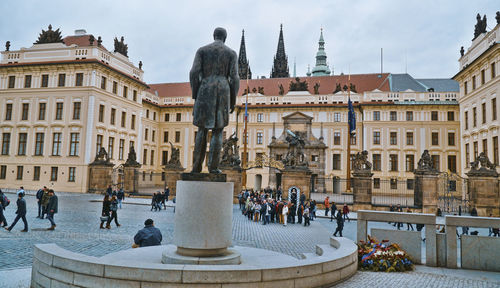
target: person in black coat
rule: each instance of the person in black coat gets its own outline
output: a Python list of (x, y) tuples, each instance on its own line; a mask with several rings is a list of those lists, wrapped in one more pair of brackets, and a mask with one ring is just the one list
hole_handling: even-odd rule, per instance
[(117, 196), (112, 196), (110, 203), (110, 205), (111, 217), (108, 219), (106, 227), (107, 229), (111, 229), (110, 224), (114, 218), (114, 220), (117, 227), (118, 227), (122, 226), (118, 223), (117, 211), (118, 207), (118, 201), (116, 197)]
[(48, 188), (45, 186), (44, 185), (43, 189), (39, 189), (36, 194), (36, 196), (38, 207), (38, 216), (35, 218), (41, 218), (42, 216), (42, 211), (43, 213), (42, 206), (42, 200), (44, 193), (44, 191)]
[(101, 220), (100, 229), (104, 229), (104, 223), (109, 219), (110, 215), (110, 208), (111, 202), (108, 194), (106, 194), (103, 201), (103, 205), (102, 209)]
[(49, 193), (50, 198), (47, 208), (47, 218), (50, 222), (51, 223), (51, 227), (46, 230), (54, 230), (56, 226), (54, 219), (54, 213), (55, 215), (58, 211), (58, 199), (53, 190), (51, 189), (50, 188)]
[(335, 203), (336, 202), (332, 202), (331, 207), (331, 223), (332, 221), (335, 217), (335, 212), (337, 211), (337, 207)]
[(333, 236), (337, 237), (337, 233), (339, 233), (340, 237), (343, 237), (342, 233), (344, 225), (344, 220), (342, 216), (342, 211), (343, 210), (339, 209), (336, 216), (337, 227), (334, 233), (333, 232)]
[(15, 212), (17, 215), (13, 223), (8, 228), (6, 227), (4, 228), (8, 231), (11, 231), (12, 229), (21, 218), (24, 224), (24, 229), (20, 231), (23, 232), (28, 232), (28, 223), (26, 219), (26, 211), (27, 213), (26, 206), (26, 201), (22, 198), (24, 197), (24, 193), (19, 193), (18, 196), (18, 200), (16, 201), (17, 207), (17, 211)]
[(158, 228), (154, 227), (154, 223), (152, 219), (147, 219), (144, 224), (146, 224), (144, 228), (138, 231), (138, 232), (134, 237), (134, 241), (133, 248), (142, 247), (154, 246), (161, 245), (162, 238), (162, 234)]
[(3, 212), (8, 204), (7, 204), (3, 193), (0, 189), (0, 224), (2, 224), (2, 227), (7, 227), (8, 225), (5, 217), (3, 213)]

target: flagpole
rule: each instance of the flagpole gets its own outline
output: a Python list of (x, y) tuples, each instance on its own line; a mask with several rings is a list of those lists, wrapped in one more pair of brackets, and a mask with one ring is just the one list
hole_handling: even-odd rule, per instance
[[(349, 116), (350, 112), (349, 109), (349, 105), (348, 105), (347, 134), (348, 134), (347, 141), (348, 141), (347, 146), (347, 175), (346, 192), (350, 193), (351, 189), (351, 136), (350, 125)], [(350, 102), (350, 72), (349, 70), (348, 83), (348, 103)]]
[(242, 139), (243, 139), (244, 147), (242, 161), (242, 185), (246, 190), (247, 177), (246, 170), (245, 170), (247, 163), (248, 159), (247, 158), (247, 143), (248, 141), (247, 132), (248, 113), (247, 108), (248, 103), (249, 85), (249, 80), (248, 65), (247, 68), (247, 75), (246, 82), (247, 86), (246, 91), (245, 110), (244, 119), (244, 131)]

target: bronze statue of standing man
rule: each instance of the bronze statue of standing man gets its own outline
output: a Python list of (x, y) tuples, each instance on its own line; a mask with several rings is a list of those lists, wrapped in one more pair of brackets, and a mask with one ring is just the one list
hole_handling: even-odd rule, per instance
[(226, 30), (222, 28), (216, 28), (214, 31), (214, 42), (198, 49), (190, 73), (190, 81), (192, 92), (192, 96), (195, 101), (193, 112), (193, 124), (198, 127), (195, 143), (193, 165), (192, 173), (200, 173), (205, 156), (206, 151), (208, 130), (211, 129), (212, 133), (208, 162), (209, 173), (222, 173), (218, 168), (220, 159), (220, 154), (222, 143), (222, 136), (223, 128), (228, 125), (229, 119), (229, 113), (233, 112), (239, 87), (238, 64), (238, 60), (236, 52), (228, 47), (224, 43), (227, 36)]

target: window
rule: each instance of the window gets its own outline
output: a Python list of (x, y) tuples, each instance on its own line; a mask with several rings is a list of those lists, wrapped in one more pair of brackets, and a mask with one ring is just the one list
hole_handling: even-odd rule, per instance
[(390, 121), (397, 121), (397, 112), (395, 111), (390, 111)]
[(340, 132), (334, 132), (334, 145), (340, 145), (341, 141), (341, 139)]
[(8, 88), (15, 88), (15, 76), (9, 76), (8, 84)]
[(100, 103), (99, 108), (98, 121), (100, 122), (104, 122), (104, 116), (105, 106), (101, 104)]
[(398, 155), (396, 154), (390, 154), (389, 157), (390, 160), (389, 165), (389, 171), (398, 171)]
[(390, 132), (390, 145), (397, 145), (397, 132)]
[(455, 133), (453, 132), (449, 132), (448, 135), (448, 145), (451, 146), (455, 146)]
[(115, 125), (116, 110), (115, 108), (111, 108), (110, 120), (110, 124), (113, 125)]
[(83, 73), (76, 73), (76, 77), (75, 86), (80, 87), (78, 86), (83, 86)]
[(58, 175), (58, 167), (51, 167), (51, 177), (50, 181), (57, 181)]
[(155, 142), (155, 134), (156, 130), (152, 130), (152, 134), (151, 141), (154, 142)]
[(106, 90), (107, 80), (108, 79), (104, 76), (102, 76), (101, 79), (101, 89), (102, 89)]
[(101, 135), (97, 135), (96, 148), (96, 153), (97, 155), (102, 147), (103, 136)]
[(408, 179), (406, 180), (407, 186), (407, 190), (413, 190), (414, 188), (414, 179)]
[(449, 170), (454, 173), (456, 173), (456, 156), (454, 155), (448, 155), (448, 170)]
[(438, 111), (431, 111), (431, 120), (434, 121), (438, 121)]
[(439, 145), (439, 133), (437, 132), (432, 132), (431, 137), (431, 141), (432, 145)]
[(135, 123), (136, 115), (132, 115), (131, 122), (131, 129), (134, 130), (135, 130)]
[(31, 84), (32, 76), (30, 75), (25, 75), (24, 89), (25, 88), (31, 88)]
[(258, 113), (257, 116), (257, 122), (263, 122), (263, 113)]
[(469, 129), (468, 128), (468, 111), (465, 111), (464, 115), (465, 125), (465, 130)]
[(6, 109), (5, 120), (11, 120), (12, 118), (12, 105), (13, 104), (10, 103), (6, 104)]
[(5, 165), (0, 165), (0, 179), (6, 179), (6, 172), (7, 166)]
[(144, 149), (143, 154), (143, 165), (147, 165), (147, 149)]
[(468, 84), (466, 80), (464, 83), (464, 94), (467, 95), (468, 93)]
[(33, 180), (35, 181), (39, 181), (40, 179), (40, 166), (34, 166), (33, 176)]
[(63, 103), (56, 103), (56, 111), (55, 120), (62, 120), (63, 112)]
[(176, 113), (176, 121), (179, 122), (181, 121), (181, 113)]
[(180, 131), (176, 131), (175, 134), (175, 142), (178, 143), (180, 142)]
[(481, 70), (481, 75), (480, 73), (481, 77), (481, 85), (485, 84), (485, 70), (483, 70), (485, 69)]
[(380, 131), (374, 131), (373, 134), (373, 144), (376, 145), (380, 144)]
[(414, 155), (406, 155), (406, 171), (409, 172), (413, 172), (414, 170)]
[(39, 103), (39, 115), (38, 120), (45, 120), (46, 108), (46, 103)]
[(120, 139), (119, 142), (119, 153), (118, 158), (119, 160), (123, 160), (124, 158), (124, 146), (125, 141), (124, 139)]
[(23, 166), (17, 166), (17, 175), (16, 179), (18, 180), (22, 180), (23, 176)]
[(413, 111), (407, 111), (406, 114), (406, 121), (413, 121)]
[(58, 77), (58, 87), (63, 87), (65, 86), (66, 76), (65, 74), (59, 74)]
[(390, 189), (394, 189), (393, 190), (397, 189), (397, 183), (398, 185), (397, 180), (398, 179), (392, 178), (390, 180)]
[(488, 150), (487, 139), (483, 139), (482, 141), (482, 145), (483, 151), (486, 156), (488, 156)]
[(447, 113), (447, 117), (448, 121), (454, 121), (454, 111), (448, 111)]
[(491, 62), (491, 77), (492, 79), (496, 77), (496, 69), (494, 61), (492, 64)]
[(374, 154), (372, 155), (373, 169), (375, 171), (381, 171), (381, 154)]
[(1, 155), (9, 155), (10, 149), (10, 142), (11, 134), (9, 133), (5, 133), (5, 131), (2, 135), (2, 146)]
[(473, 127), (476, 127), (477, 125), (477, 112), (476, 107), (473, 107)]
[(73, 105), (73, 120), (79, 120), (80, 118), (81, 106), (81, 102), (74, 102)]
[(124, 111), (122, 111), (121, 116), (121, 127), (124, 128), (126, 127), (126, 112)]
[(414, 132), (407, 132), (406, 135), (406, 145), (412, 145), (414, 144), (413, 133)]
[(356, 135), (351, 135), (350, 137), (350, 141), (351, 143), (349, 144), (353, 145), (356, 145)]
[(114, 147), (114, 137), (109, 137), (108, 142), (108, 155), (110, 159), (111, 159), (115, 158), (113, 157)]
[(153, 112), (153, 119), (155, 122), (156, 118), (156, 112)]
[(380, 189), (380, 178), (373, 178), (373, 188), (376, 189)]
[(165, 122), (169, 122), (169, 120), (170, 116), (169, 118), (170, 114), (169, 113), (165, 113), (164, 116), (164, 120)]
[(75, 182), (76, 167), (69, 167), (68, 174), (68, 182)]
[(333, 166), (332, 170), (341, 170), (341, 155), (339, 154), (333, 154), (332, 162)]
[(482, 124), (486, 123), (486, 103), (482, 103), (481, 107), (482, 111)]
[[(79, 154), (79, 148), (80, 134), (78, 133), (70, 133), (70, 145), (69, 156), (78, 156)], [(110, 158), (112, 158), (111, 155)]]
[(27, 133), (19, 133), (18, 153), (18, 155), (26, 155), (27, 136)]
[(27, 103), (23, 103), (22, 106), (22, 119), (20, 120), (28, 120), (29, 110), (29, 104)]
[(311, 155), (311, 162), (318, 162), (319, 160), (319, 155)]
[(334, 122), (340, 122), (341, 120), (341, 113), (337, 112), (335, 112), (334, 115)]
[(261, 132), (257, 132), (257, 144), (262, 144), (263, 140), (263, 133)]
[(113, 81), (112, 93), (117, 94), (117, 87), (118, 83), (115, 81)]
[(127, 86), (123, 86), (123, 96), (124, 98), (128, 98), (128, 87)]
[(492, 138), (493, 142), (493, 163), (498, 166), (499, 162), (498, 147), (498, 136), (496, 136)]
[(492, 115), (492, 121), (497, 120), (497, 111), (496, 98), (492, 98), (494, 99), (491, 99), (491, 103)]
[(35, 151), (34, 155), (36, 156), (40, 156), (43, 155), (44, 141), (44, 133), (36, 133), (35, 138), (36, 139), (35, 146)]
[(380, 121), (380, 111), (373, 111), (373, 120), (376, 121)]
[(61, 147), (61, 143), (62, 133), (53, 133), (53, 137), (52, 156), (60, 156)]
[(41, 83), (41, 87), (44, 88), (48, 87), (48, 83), (49, 75), (47, 74), (43, 74), (45, 75), (42, 75)]
[(476, 88), (476, 78), (475, 74), (472, 78), (472, 89), (475, 90)]
[(150, 157), (150, 165), (154, 165), (154, 154), (155, 150), (151, 150)]
[(169, 135), (168, 131), (164, 131), (163, 138), (163, 142), (166, 143), (168, 142)]
[(162, 165), (166, 165), (168, 162), (168, 151), (162, 151)]
[(135, 90), (133, 90), (133, 101), (137, 101), (137, 91)]
[(476, 160), (478, 156), (478, 142), (476, 141), (474, 142), (473, 143), (474, 149), (473, 154), (474, 152), (474, 159), (472, 160)]
[(439, 172), (440, 170), (440, 156), (438, 155), (432, 155), (431, 157), (433, 164), (434, 168), (438, 170)]
[(147, 142), (148, 138), (148, 134), (149, 130), (148, 128), (145, 128), (145, 138), (144, 138)]

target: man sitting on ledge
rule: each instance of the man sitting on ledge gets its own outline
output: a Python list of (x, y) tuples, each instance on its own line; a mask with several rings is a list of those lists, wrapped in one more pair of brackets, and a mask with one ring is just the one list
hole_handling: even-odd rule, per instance
[(131, 248), (144, 247), (161, 245), (162, 238), (162, 234), (158, 228), (154, 227), (154, 223), (152, 219), (147, 219), (144, 224), (146, 224), (144, 228), (138, 231), (138, 232), (134, 237), (134, 243)]

